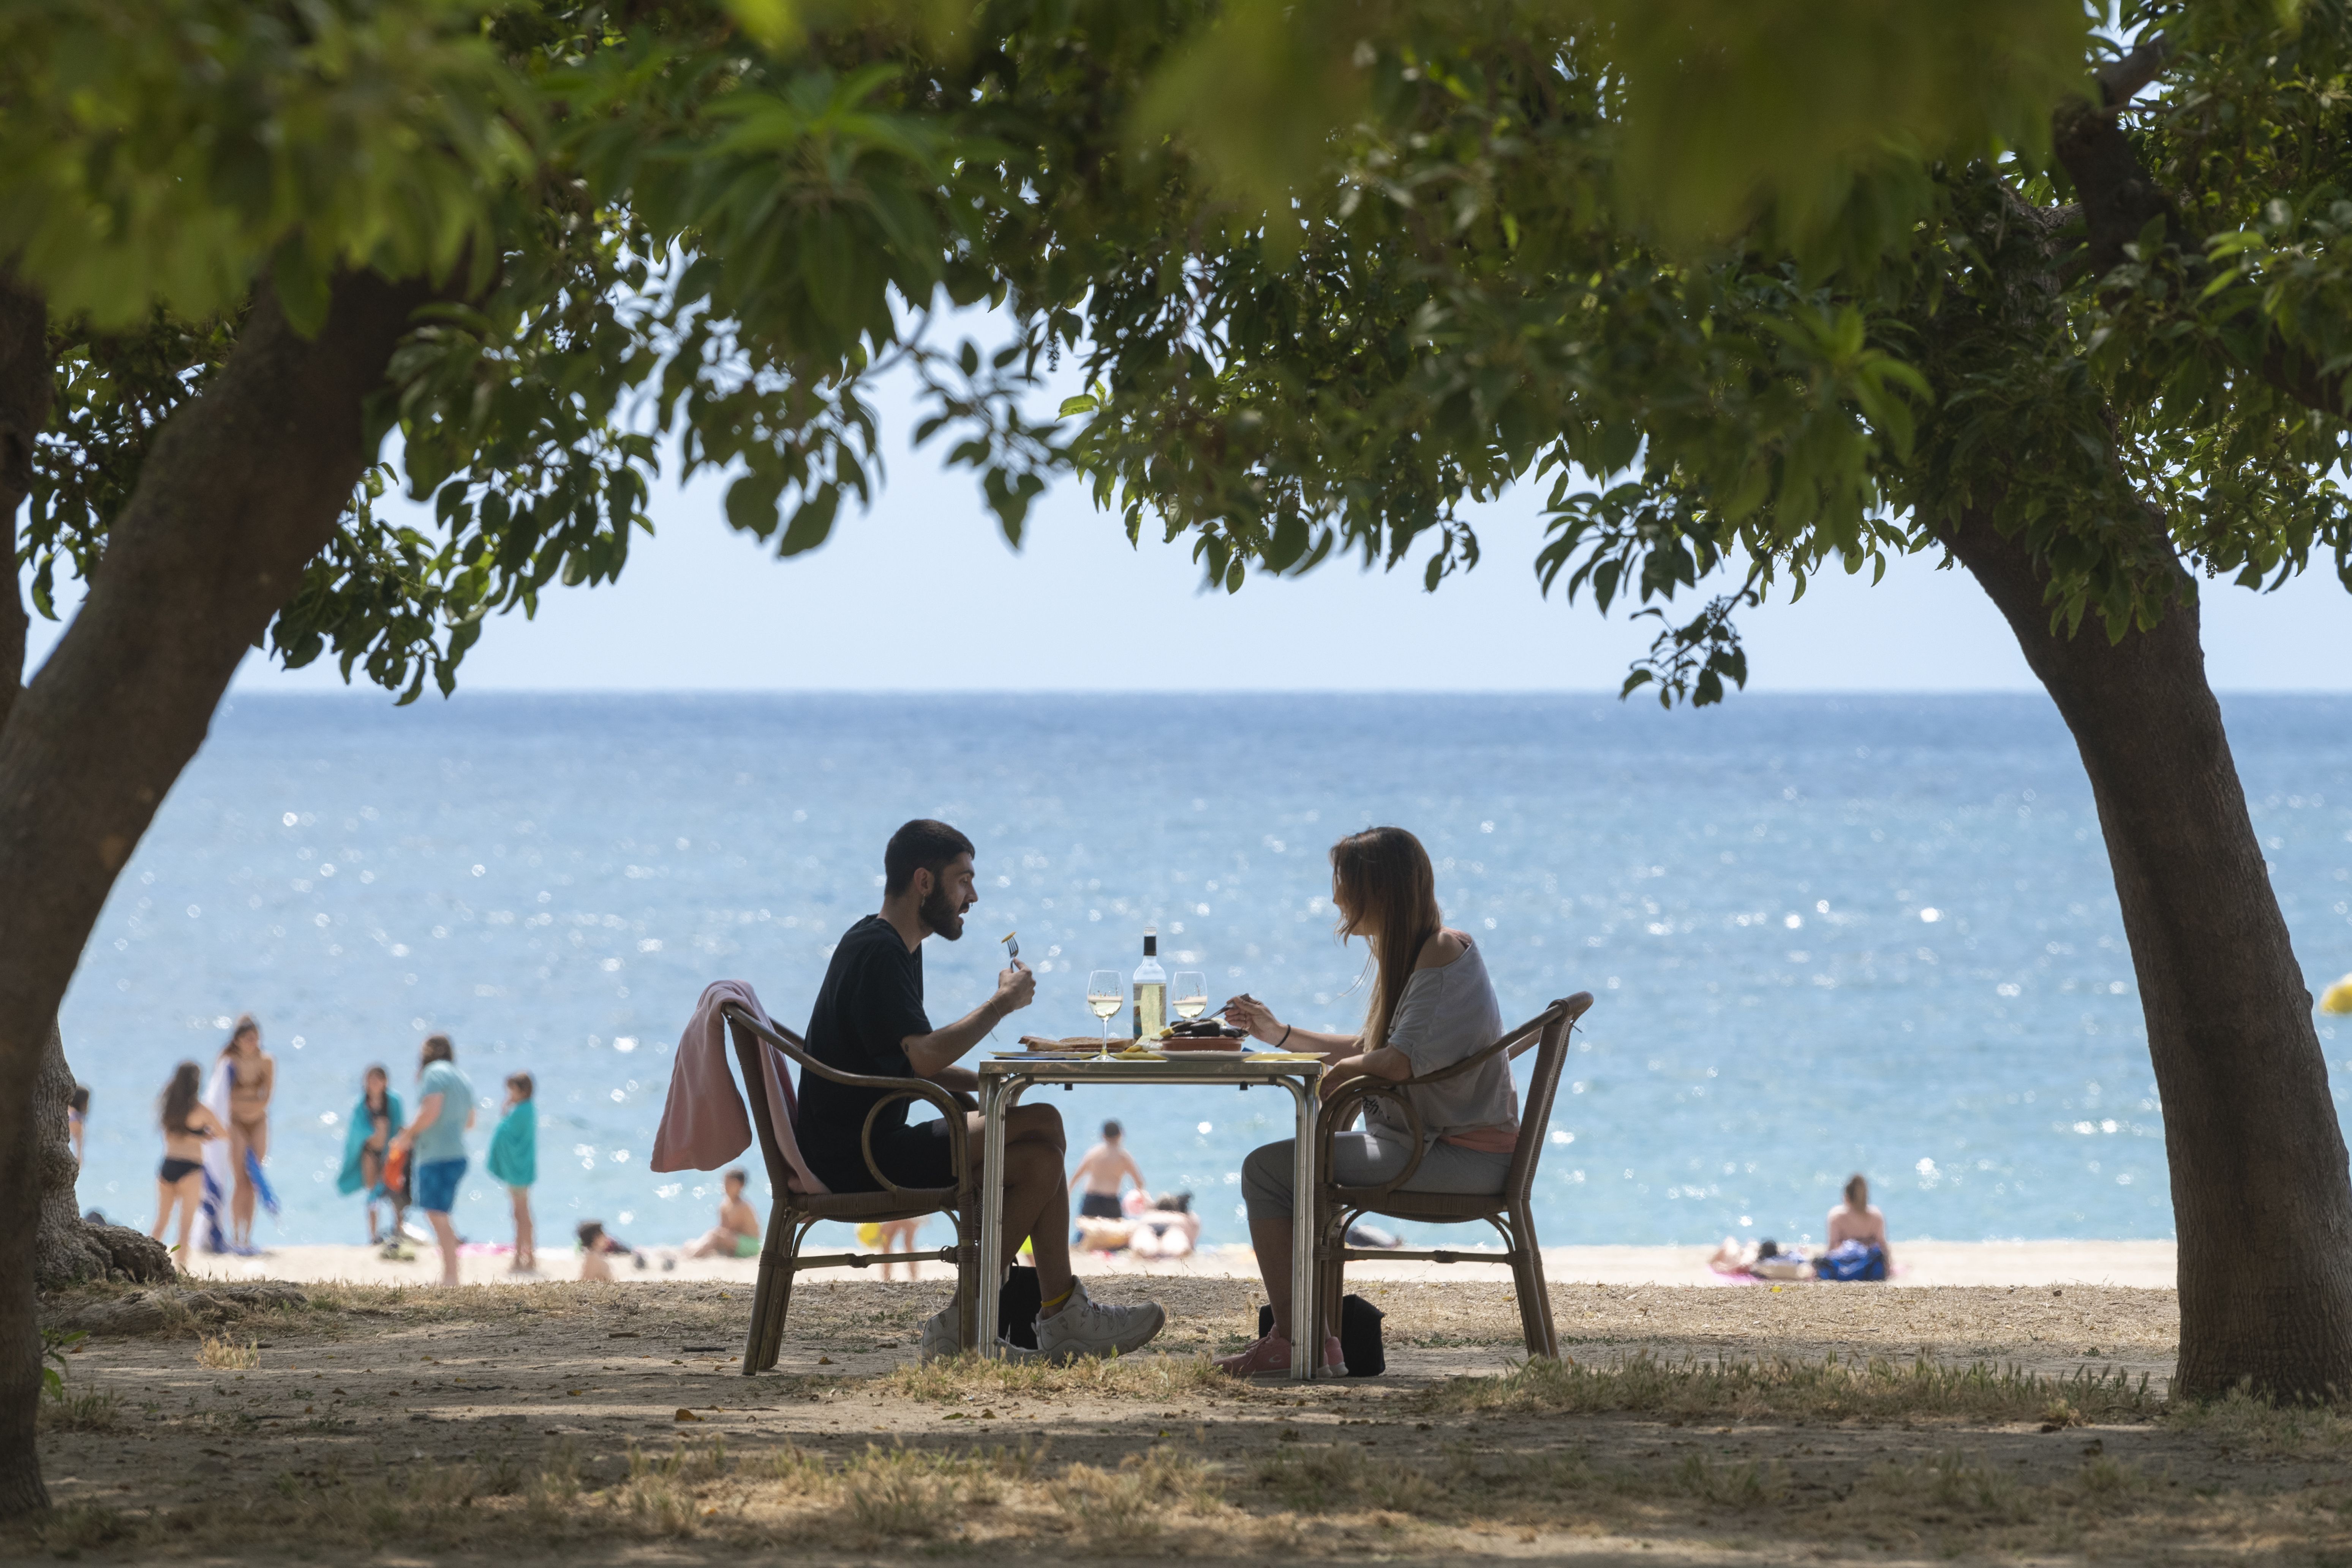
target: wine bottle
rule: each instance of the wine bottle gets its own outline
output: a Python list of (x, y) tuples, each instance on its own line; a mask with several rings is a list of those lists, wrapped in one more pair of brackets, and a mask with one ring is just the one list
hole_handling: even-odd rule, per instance
[(1147, 927), (1143, 936), (1143, 959), (1133, 976), (1134, 1035), (1139, 1044), (1157, 1037), (1165, 1029), (1167, 1014), (1167, 976), (1156, 958), (1157, 937), (1156, 927)]

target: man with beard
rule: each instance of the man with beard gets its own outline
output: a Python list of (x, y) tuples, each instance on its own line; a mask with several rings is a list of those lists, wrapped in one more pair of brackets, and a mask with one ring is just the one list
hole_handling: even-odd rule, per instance
[[(830, 1067), (869, 1077), (922, 1077), (950, 1089), (975, 1089), (976, 1075), (954, 1064), (1007, 1016), (1033, 1001), (1035, 977), (1018, 961), (1000, 973), (996, 994), (963, 1019), (934, 1030), (924, 1010), (920, 944), (930, 934), (959, 941), (967, 911), (975, 902), (972, 843), (961, 832), (939, 820), (919, 819), (898, 828), (886, 847), (882, 910), (853, 924), (835, 949), (805, 1034), (811, 1054)], [(1009, 1266), (1024, 1237), (1033, 1238), (1041, 1298), (1035, 1353), (1055, 1359), (1129, 1352), (1152, 1339), (1165, 1321), (1158, 1304), (1118, 1307), (1094, 1304), (1069, 1270), (1066, 1142), (1058, 1110), (1036, 1104), (1016, 1107), (1006, 1119), (1003, 1268)], [(814, 1074), (803, 1074), (795, 1132), (810, 1169), (835, 1194), (881, 1190), (861, 1151), (861, 1134), (884, 1091), (834, 1083)], [(873, 1119), (871, 1142), (875, 1162), (893, 1185), (940, 1188), (957, 1181), (944, 1121), (908, 1122), (907, 1099), (887, 1102)], [(919, 1347), (925, 1359), (957, 1352), (953, 1302), (924, 1325)], [(970, 1114), (969, 1157), (976, 1167), (983, 1152), (979, 1117)]]

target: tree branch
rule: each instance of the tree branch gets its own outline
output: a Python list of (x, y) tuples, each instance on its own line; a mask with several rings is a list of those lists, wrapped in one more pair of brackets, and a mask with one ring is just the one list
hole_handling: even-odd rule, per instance
[(31, 492), (37, 437), (47, 426), (51, 397), (51, 366), (47, 347), (47, 315), (42, 295), (21, 285), (11, 269), (0, 266), (0, 560), (8, 576), (6, 591), (0, 595), (0, 727), (4, 727), (21, 685), (30, 621), (18, 589), (16, 561), (16, 519)]
[(2102, 107), (2111, 112), (2120, 110), (2159, 75), (2173, 55), (2173, 47), (2167, 35), (2158, 34), (2139, 41), (2131, 50), (2098, 68), (2094, 74), (2102, 93)]

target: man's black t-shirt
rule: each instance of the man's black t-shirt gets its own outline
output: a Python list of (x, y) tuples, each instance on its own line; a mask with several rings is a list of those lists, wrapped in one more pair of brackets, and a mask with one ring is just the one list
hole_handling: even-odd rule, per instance
[[(923, 1006), (923, 972), (919, 948), (910, 952), (895, 928), (879, 915), (869, 915), (852, 926), (835, 948), (812, 1012), (804, 1040), (814, 1057), (829, 1066), (865, 1076), (913, 1077), (902, 1041), (932, 1032)], [(811, 1072), (801, 1076), (796, 1136), (814, 1173), (838, 1191), (864, 1190), (873, 1185), (859, 1149), (866, 1117), (884, 1091), (839, 1085)], [(900, 1098), (884, 1108), (875, 1123), (875, 1147), (884, 1148), (888, 1134), (905, 1126), (910, 1101)]]

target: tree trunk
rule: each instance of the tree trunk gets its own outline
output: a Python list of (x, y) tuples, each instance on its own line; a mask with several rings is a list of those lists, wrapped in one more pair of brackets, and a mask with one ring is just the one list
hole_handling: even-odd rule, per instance
[[(198, 744), (236, 664), (295, 587), (305, 562), (327, 542), (369, 457), (362, 412), (426, 287), (354, 273), (336, 281), (327, 321), (314, 340), (293, 333), (265, 288), (219, 377), (161, 429), (72, 626), (0, 726), (0, 1082), (34, 1083), (63, 996), (115, 877)], [(0, 1518), (46, 1506), (34, 1441), (40, 1362), (33, 1268), (39, 1205), (20, 1202), (0, 1206)], [(0, 1095), (0, 1193), (37, 1192), (39, 1153), (31, 1094)]]
[(143, 1232), (117, 1224), (92, 1224), (80, 1215), (77, 1186), (79, 1166), (70, 1142), (68, 1108), (76, 1082), (64, 1053), (60, 1032), (53, 1024), (33, 1090), (33, 1135), (42, 1184), (33, 1265), (37, 1286), (42, 1291), (89, 1279), (119, 1279), (139, 1283), (167, 1283), (176, 1278), (177, 1269), (167, 1247)]
[(2311, 1009), (2204, 668), (2195, 605), (2173, 607), (2156, 628), (2113, 642), (2095, 619), (2072, 638), (2052, 629), (2043, 567), (2021, 541), (2000, 536), (1984, 512), (1967, 513), (1945, 541), (1999, 606), (2074, 737), (2094, 791), (2139, 987), (2163, 1114), (2179, 1248), (2181, 1339), (2174, 1394), (2212, 1398), (2242, 1383), (2280, 1399), (2352, 1396), (2352, 1179)]

